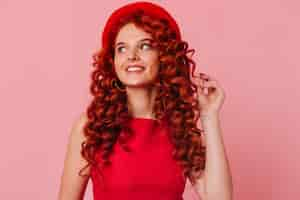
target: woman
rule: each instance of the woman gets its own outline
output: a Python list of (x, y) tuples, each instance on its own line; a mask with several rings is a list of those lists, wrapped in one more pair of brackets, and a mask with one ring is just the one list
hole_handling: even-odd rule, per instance
[[(174, 19), (166, 10), (159, 6), (148, 2), (135, 2), (117, 9), (109, 18), (102, 34), (102, 49), (94, 55), (91, 91), (94, 97), (86, 112), (75, 123), (72, 129), (64, 166), (59, 195), (59, 200), (70, 199), (83, 199), (88, 180), (92, 178), (94, 199), (158, 199), (169, 200), (181, 199), (187, 177), (199, 196), (204, 200), (212, 199), (225, 200), (232, 198), (232, 186), (230, 172), (222, 140), (218, 114), (225, 97), (224, 92), (216, 80), (202, 73), (195, 83), (190, 79), (199, 77), (194, 75), (195, 65), (191, 57), (195, 50), (188, 50), (188, 44), (181, 39), (180, 30)], [(204, 130), (198, 129), (197, 124), (199, 117)], [(205, 142), (202, 132), (206, 134)]]

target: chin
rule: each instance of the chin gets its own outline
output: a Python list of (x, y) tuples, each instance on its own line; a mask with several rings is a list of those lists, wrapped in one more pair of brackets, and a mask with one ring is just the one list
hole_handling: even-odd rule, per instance
[(150, 85), (154, 82), (152, 81), (137, 81), (135, 82), (127, 82), (124, 84), (128, 87), (147, 87), (152, 86)]

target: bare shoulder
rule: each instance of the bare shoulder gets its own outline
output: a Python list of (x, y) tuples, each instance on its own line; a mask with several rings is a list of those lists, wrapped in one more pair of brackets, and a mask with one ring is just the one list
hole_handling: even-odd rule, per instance
[(77, 130), (78, 132), (78, 130), (82, 130), (84, 126), (88, 120), (88, 118), (85, 112), (80, 113), (79, 115), (75, 120), (73, 125), (73, 129)]
[[(82, 177), (78, 175), (79, 170), (86, 166), (87, 162), (81, 155), (81, 143), (85, 140), (84, 133), (84, 127), (88, 119), (85, 113), (81, 113), (75, 120), (72, 125), (71, 131), (69, 137), (66, 154), (65, 156), (63, 172), (61, 177), (61, 181), (59, 193), (59, 200), (70, 199), (83, 199), (89, 176), (85, 177)], [(90, 166), (84, 170), (84, 174), (90, 175)]]
[(71, 137), (76, 138), (79, 140), (83, 141), (85, 139), (84, 137), (84, 133), (83, 131), (84, 127), (88, 120), (88, 118), (85, 112), (82, 112), (75, 120), (73, 123), (71, 133)]

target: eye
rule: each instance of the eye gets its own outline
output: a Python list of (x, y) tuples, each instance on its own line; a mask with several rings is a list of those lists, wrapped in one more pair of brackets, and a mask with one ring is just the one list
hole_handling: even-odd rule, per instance
[(125, 48), (124, 46), (121, 46), (117, 48), (117, 52), (122, 52), (122, 48), (126, 49)]
[[(147, 43), (143, 43), (142, 45), (141, 43), (141, 48), (144, 49), (146, 48), (147, 51), (147, 49), (151, 49), (152, 45)], [(144, 46), (145, 48), (143, 48)]]

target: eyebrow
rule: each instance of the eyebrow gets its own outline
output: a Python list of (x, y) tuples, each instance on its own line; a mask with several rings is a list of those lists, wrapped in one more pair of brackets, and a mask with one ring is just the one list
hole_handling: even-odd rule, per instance
[[(149, 38), (146, 38), (142, 39), (138, 42), (147, 41), (153, 42), (153, 39)], [(117, 47), (118, 45), (125, 44), (124, 42), (123, 42), (119, 42), (114, 46)]]

